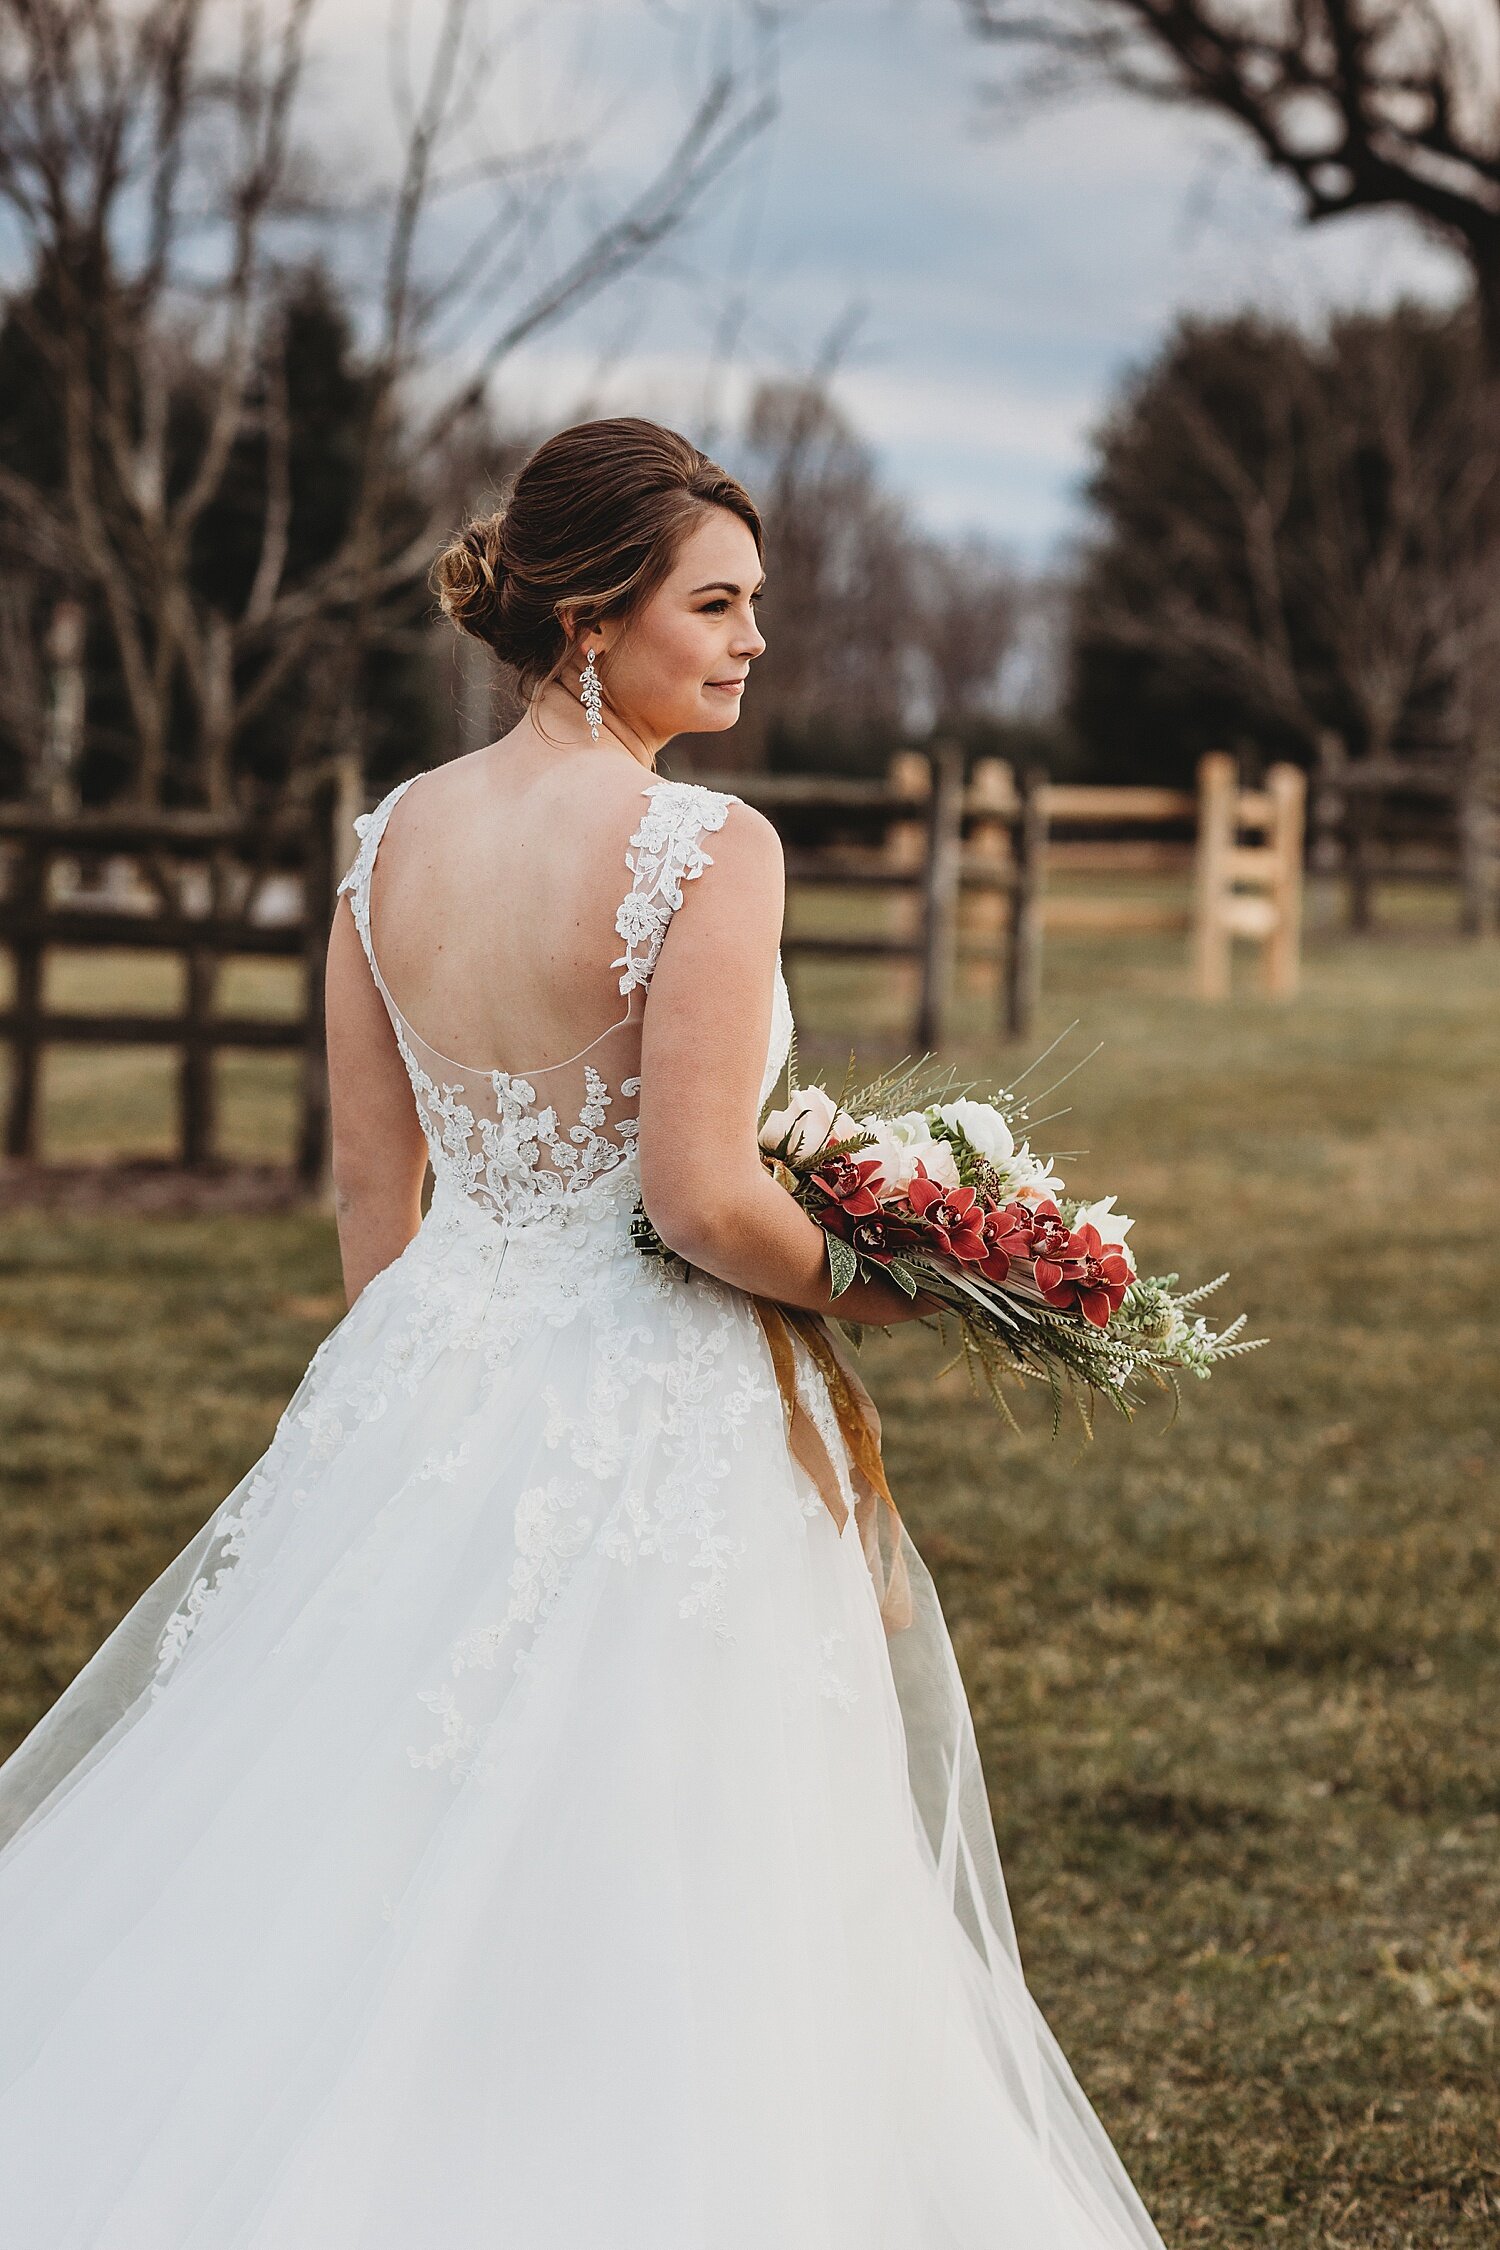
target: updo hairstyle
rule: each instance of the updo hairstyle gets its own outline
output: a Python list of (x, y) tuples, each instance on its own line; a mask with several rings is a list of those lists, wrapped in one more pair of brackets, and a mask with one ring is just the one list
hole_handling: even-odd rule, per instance
[(644, 418), (616, 417), (581, 423), (548, 438), (520, 470), (507, 504), (467, 525), (437, 559), (431, 575), (442, 609), (454, 625), (479, 639), (516, 671), (521, 692), (529, 697), (558, 672), (570, 643), (557, 614), (560, 605), (577, 605), (579, 631), (607, 617), (626, 617), (657, 588), (672, 568), (683, 539), (709, 506), (725, 507), (744, 523), (763, 552), (761, 519), (743, 486), (682, 436)]

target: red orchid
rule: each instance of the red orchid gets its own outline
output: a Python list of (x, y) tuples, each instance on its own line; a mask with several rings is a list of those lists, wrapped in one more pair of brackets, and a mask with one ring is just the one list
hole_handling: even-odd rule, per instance
[(1014, 1201), (1006, 1204), (991, 1203), (985, 1206), (983, 1223), (987, 1254), (980, 1268), (986, 1277), (998, 1283), (1005, 1282), (1014, 1259), (1032, 1256), (1036, 1211), (1025, 1203)]
[(908, 1203), (940, 1250), (962, 1262), (980, 1263), (989, 1254), (984, 1228), (985, 1212), (973, 1188), (961, 1186), (950, 1190), (931, 1178), (919, 1158), (906, 1192)]
[(849, 1243), (858, 1253), (882, 1264), (888, 1264), (897, 1253), (917, 1241), (915, 1230), (909, 1224), (894, 1217), (881, 1205), (870, 1215), (851, 1218), (845, 1206), (829, 1201), (811, 1215), (826, 1231)]
[(813, 1184), (851, 1219), (871, 1217), (883, 1207), (874, 1187), (880, 1182), (881, 1167), (878, 1161), (846, 1155), (829, 1158), (812, 1176)]
[(1062, 1217), (1055, 1201), (1048, 1199), (1035, 1207), (1031, 1220), (1029, 1254), (1036, 1263), (1037, 1286), (1045, 1288), (1049, 1280), (1055, 1283), (1057, 1277), (1050, 1274), (1044, 1279), (1042, 1268), (1060, 1267), (1069, 1254), (1074, 1237), (1072, 1231)]
[(1103, 1328), (1118, 1308), (1135, 1276), (1121, 1245), (1104, 1243), (1097, 1228), (1090, 1223), (1072, 1233), (1061, 1259), (1038, 1259), (1035, 1268), (1037, 1284), (1045, 1299), (1060, 1310), (1076, 1306), (1091, 1324)]
[(855, 1221), (847, 1237), (857, 1253), (887, 1265), (896, 1254), (911, 1242), (911, 1229), (883, 1214)]
[(882, 1183), (878, 1161), (842, 1155), (828, 1160), (811, 1178), (826, 1199), (812, 1215), (825, 1230), (848, 1242), (859, 1254), (886, 1265), (898, 1251), (917, 1239), (910, 1223), (896, 1217), (875, 1191)]
[(1034, 1205), (1018, 1199), (1004, 1205), (991, 1202), (984, 1208), (984, 1229), (987, 1253), (982, 1269), (987, 1277), (1002, 1283), (1007, 1277), (1011, 1263), (1018, 1259), (1042, 1259), (1056, 1263), (1064, 1256), (1072, 1237), (1054, 1201), (1047, 1200)]

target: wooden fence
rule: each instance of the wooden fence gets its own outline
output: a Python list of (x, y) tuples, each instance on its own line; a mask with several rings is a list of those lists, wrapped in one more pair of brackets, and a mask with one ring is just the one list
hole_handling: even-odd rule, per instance
[[(263, 824), (199, 813), (84, 813), (64, 817), (25, 807), (0, 807), (0, 848), (7, 874), (0, 900), (0, 945), (9, 949), (13, 965), (11, 1000), (0, 1012), (0, 1038), (9, 1043), (11, 1063), (4, 1146), (10, 1159), (33, 1159), (38, 1154), (42, 1060), (46, 1049), (57, 1045), (166, 1046), (176, 1052), (177, 1157), (186, 1168), (202, 1168), (215, 1158), (217, 1116), (215, 1059), (220, 1050), (292, 1051), (301, 1057), (296, 1172), (309, 1185), (322, 1177), (328, 1138), (322, 978), (334, 883), (335, 792), (330, 786), (300, 820)], [(172, 1014), (53, 1007), (45, 992), (46, 962), (53, 951), (112, 948), (175, 956), (182, 968), (182, 1006)], [(289, 1017), (221, 1014), (216, 1003), (223, 962), (239, 956), (292, 959), (303, 964), (301, 1006)], [(291, 911), (275, 919), (257, 919), (257, 900), (268, 880), (283, 875)]]
[[(1047, 930), (1186, 933), (1197, 992), (1210, 999), (1227, 995), (1234, 937), (1258, 943), (1265, 988), (1282, 996), (1296, 989), (1301, 915), (1302, 775), (1275, 768), (1264, 791), (1240, 790), (1228, 756), (1204, 759), (1197, 792), (1050, 785), (1039, 769), (1016, 776), (1001, 761), (981, 761), (966, 780), (959, 751), (942, 746), (898, 755), (884, 780), (798, 775), (694, 776), (737, 793), (766, 812), (783, 832), (790, 885), (861, 889), (901, 904), (878, 928), (787, 932), (787, 954), (909, 962), (917, 970), (912, 1046), (941, 1048), (959, 974), (978, 975), (993, 992), (999, 1026), (1011, 1038), (1029, 1033), (1039, 998)], [(322, 1179), (328, 1146), (322, 972), (337, 871), (351, 855), (358, 787), (349, 771), (322, 788), (304, 818), (259, 825), (201, 814), (57, 816), (34, 808), (0, 808), (0, 943), (14, 958), (13, 993), (0, 1022), (12, 1059), (4, 1148), (11, 1158), (34, 1158), (38, 1149), (42, 1056), (57, 1043), (171, 1047), (177, 1055), (177, 1157), (188, 1168), (212, 1165), (217, 1148), (216, 1056), (225, 1049), (296, 1052), (300, 1063), (296, 1173), (309, 1185)], [(44, 967), (53, 949), (149, 949), (181, 961), (184, 1002), (176, 1014), (64, 1009), (47, 1003)], [(293, 959), (304, 969), (296, 1013), (273, 1018), (219, 1012), (221, 966), (236, 956)], [(1178, 876), (1181, 900), (1110, 893), (1109, 876)], [(286, 894), (278, 919), (257, 914), (268, 879), (281, 876)], [(1048, 892), (1050, 875), (1087, 874), (1087, 892)], [(110, 865), (130, 876), (123, 898), (97, 886)]]
[[(696, 776), (714, 786), (731, 788), (766, 812), (785, 832), (789, 883), (834, 884), (904, 895), (907, 905), (897, 929), (791, 935), (788, 953), (913, 960), (920, 966), (913, 1044), (938, 1046), (960, 968), (972, 966), (994, 982), (1000, 1026), (1009, 1037), (1028, 1033), (1040, 995), (1045, 932), (1070, 930), (1124, 935), (1166, 931), (1187, 935), (1195, 991), (1206, 1000), (1228, 996), (1235, 938), (1257, 945), (1262, 987), (1279, 998), (1296, 992), (1300, 965), (1305, 778), (1295, 766), (1273, 767), (1264, 790), (1241, 789), (1232, 757), (1214, 752), (1200, 762), (1197, 791), (1051, 784), (1039, 768), (1016, 776), (1003, 760), (980, 760), (966, 782), (956, 749), (898, 753), (884, 782), (781, 775)], [(1145, 897), (1105, 886), (1109, 875), (1180, 877), (1181, 898)], [(809, 848), (796, 840), (809, 818), (865, 840)], [(1087, 892), (1050, 891), (1056, 874), (1087, 874)]]
[[(1188, 937), (1194, 989), (1200, 998), (1219, 1001), (1230, 994), (1233, 940), (1240, 937), (1257, 945), (1262, 988), (1275, 997), (1291, 997), (1298, 987), (1302, 928), (1305, 776), (1290, 764), (1273, 767), (1262, 790), (1240, 788), (1235, 760), (1224, 752), (1201, 758), (1196, 792), (1141, 786), (1051, 785), (1037, 777), (1031, 841), (1042, 862), (1031, 882), (1044, 929), (1118, 935), (1180, 932)], [(1108, 888), (1109, 877), (1177, 878), (1183, 887), (1179, 899)], [(1060, 873), (1090, 878), (1086, 889), (1049, 894), (1048, 879)], [(1013, 818), (1023, 826), (1023, 799), (1018, 792)], [(998, 804), (1004, 793), (992, 783), (990, 792)]]
[(1500, 924), (1500, 760), (1479, 752), (1457, 758), (1453, 753), (1353, 760), (1336, 736), (1324, 736), (1312, 784), (1312, 863), (1316, 872), (1336, 878), (1343, 886), (1348, 927), (1361, 933), (1374, 928), (1378, 891), (1389, 884), (1439, 885), (1456, 890), (1460, 931), (1473, 937), (1492, 933)]

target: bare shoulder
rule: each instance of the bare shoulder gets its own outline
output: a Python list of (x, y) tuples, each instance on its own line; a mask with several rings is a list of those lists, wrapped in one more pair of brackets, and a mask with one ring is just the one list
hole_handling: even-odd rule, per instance
[(728, 956), (749, 958), (778, 941), (784, 912), (785, 880), (781, 840), (773, 824), (763, 814), (736, 797), (726, 805), (718, 794), (716, 807), (723, 819), (706, 821), (699, 832), (701, 855), (688, 863), (681, 891), (681, 906), (672, 923), (685, 925), (674, 951), (684, 968), (689, 960), (721, 961)]
[(766, 815), (742, 799), (733, 798), (728, 805), (724, 822), (713, 838), (711, 847), (715, 863), (737, 871), (744, 881), (763, 884), (778, 890), (784, 882), (784, 852), (779, 832)]
[(711, 825), (701, 839), (703, 860), (712, 873), (686, 886), (687, 894), (698, 894), (693, 915), (702, 923), (749, 926), (780, 924), (785, 898), (785, 874), (782, 842), (773, 824), (758, 810), (737, 797), (725, 804), (719, 796), (722, 819)]

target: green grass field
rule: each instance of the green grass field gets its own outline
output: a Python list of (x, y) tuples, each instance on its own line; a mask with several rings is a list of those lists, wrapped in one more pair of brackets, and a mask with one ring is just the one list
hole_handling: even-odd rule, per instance
[[(1006, 1436), (954, 1372), (935, 1403), (930, 1340), (910, 1330), (870, 1343), (865, 1369), (884, 1414), (891, 1482), (942, 1590), (979, 1726), (1023, 1951), (1036, 1991), (1173, 2246), (1270, 2242), (1300, 2249), (1492, 2242), (1500, 2212), (1500, 1280), (1499, 953), (1420, 930), (1405, 939), (1313, 950), (1301, 1001), (1196, 1007), (1168, 944), (1053, 944), (1040, 1045), (1077, 1017), (1070, 1053), (1106, 1043), (1061, 1097), (1073, 1110), (1045, 1132), (1078, 1186), (1117, 1190), (1152, 1266), (1201, 1278), (1232, 1265), (1226, 1307), (1245, 1306), (1271, 1345), (1188, 1396), (1175, 1430), (1160, 1415), (1050, 1442), (1038, 1408), (1022, 1441)], [(15, 1212), (0, 1215), (0, 1736), (12, 1743), (254, 1456), (339, 1301), (332, 1229), (320, 1215), (197, 1219)], [(160, 1080), (132, 1057), (63, 1057), (49, 1080), (50, 1154), (69, 1157), (161, 1141)], [(891, 1053), (907, 998), (853, 970), (793, 966), (805, 1066)], [(234, 1149), (274, 1154), (290, 1114), (290, 1085), (252, 1060), (228, 1087)], [(953, 1053), (966, 1073), (993, 1078), (1019, 1065), (986, 1033), (987, 1001), (966, 998)]]

